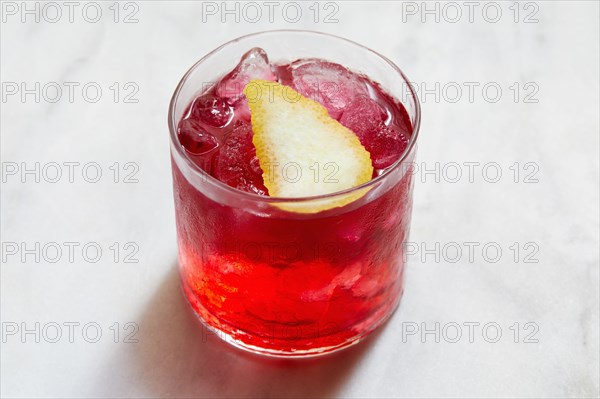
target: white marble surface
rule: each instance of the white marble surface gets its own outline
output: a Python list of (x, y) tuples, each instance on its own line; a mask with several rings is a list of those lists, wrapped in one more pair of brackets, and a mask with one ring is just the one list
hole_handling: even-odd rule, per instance
[[(21, 2), (4, 2), (1, 32), (1, 76), (4, 96), (1, 106), (1, 152), (3, 167), (1, 234), (4, 248), (1, 270), (1, 396), (7, 398), (210, 397), (599, 397), (599, 208), (599, 39), (598, 2), (542, 1), (520, 6), (519, 23), (515, 23), (512, 2), (498, 2), (503, 17), (495, 24), (482, 17), (483, 4), (474, 9), (472, 24), (461, 1), (462, 20), (450, 24), (456, 10), (441, 6), (442, 21), (406, 14), (422, 3), (338, 1), (337, 23), (324, 23), (324, 2), (316, 24), (309, 3), (301, 3), (303, 18), (297, 23), (287, 22), (277, 11), (271, 24), (265, 12), (260, 22), (220, 20), (220, 15), (203, 18), (201, 2), (137, 2), (136, 24), (114, 23), (111, 2), (101, 2), (102, 18), (95, 24), (82, 19), (82, 2), (68, 22), (68, 10), (61, 2), (62, 20), (51, 24), (56, 10), (46, 9), (39, 23), (30, 15), (21, 23)], [(335, 33), (374, 48), (400, 65), (412, 80), (433, 88), (437, 82), (448, 91), (436, 102), (432, 93), (425, 98), (418, 158), (430, 168), (454, 162), (462, 164), (463, 179), (453, 184), (449, 168), (438, 184), (430, 174), (417, 181), (411, 240), (429, 247), (456, 242), (463, 246), (463, 256), (454, 264), (451, 248), (437, 263), (432, 255), (410, 257), (405, 297), (398, 311), (384, 329), (363, 344), (333, 357), (303, 362), (259, 360), (226, 347), (213, 336), (204, 337), (183, 300), (176, 276), (176, 250), (166, 117), (168, 101), (177, 81), (192, 63), (219, 44), (246, 33), (275, 28), (312, 29)], [(66, 91), (57, 103), (11, 94), (13, 83), (39, 83), (98, 82), (104, 94), (98, 103), (87, 103), (77, 88), (72, 104)], [(70, 184), (65, 165), (60, 182), (34, 181), (34, 175), (10, 175), (13, 166), (33, 168), (37, 161), (42, 167), (52, 162), (98, 163), (104, 172), (98, 184), (84, 181), (79, 166)], [(72, 263), (66, 250), (55, 264), (51, 246), (37, 263), (33, 255), (11, 255), (14, 243), (36, 244), (78, 242)], [(503, 174), (498, 184), (484, 181), (480, 166), (470, 183), (464, 162), (499, 163)], [(138, 84), (137, 103), (114, 103), (110, 87), (114, 82)], [(139, 164), (138, 183), (114, 183), (110, 164)], [(115, 259), (109, 246), (114, 242), (138, 244), (137, 264)], [(510, 164), (537, 164), (537, 183), (525, 184), (523, 169), (516, 184)], [(402, 332), (422, 323), (428, 328), (446, 327), (438, 344), (433, 334), (402, 337)], [(82, 244), (95, 241), (104, 251), (97, 264), (85, 260), (81, 253)], [(493, 81), (502, 88), (502, 98), (494, 104), (482, 97), (481, 86)], [(487, 262), (481, 253), (482, 245), (497, 242), (503, 251), (498, 263)], [(124, 324), (137, 323), (136, 343), (125, 343)], [(537, 263), (524, 263), (528, 241), (538, 246)], [(493, 328), (483, 337), (482, 325), (495, 322), (503, 331), (497, 344)], [(81, 334), (85, 323), (97, 323), (103, 334), (95, 344), (93, 327)], [(470, 262), (464, 242), (481, 242)], [(524, 103), (523, 95), (532, 92), (536, 83), (538, 103)], [(462, 326), (462, 339), (452, 344), (454, 322)], [(510, 85), (520, 82), (521, 98), (515, 103)], [(464, 88), (461, 98), (454, 103), (453, 81)], [(465, 82), (479, 82), (470, 102)], [(469, 343), (467, 322), (480, 323)], [(119, 19), (136, 10), (121, 3)], [(23, 334), (23, 328), (34, 329), (39, 322), (40, 335)], [(521, 23), (533, 11), (539, 23)], [(70, 343), (68, 322), (78, 323)], [(536, 325), (535, 342), (523, 342)], [(510, 327), (519, 322), (518, 343)], [(520, 242), (519, 259), (509, 247)], [(114, 323), (119, 323), (120, 334), (114, 343)], [(53, 344), (58, 323), (63, 335)], [(52, 179), (55, 171), (46, 166), (47, 178)], [(495, 18), (493, 4), (485, 17)]]

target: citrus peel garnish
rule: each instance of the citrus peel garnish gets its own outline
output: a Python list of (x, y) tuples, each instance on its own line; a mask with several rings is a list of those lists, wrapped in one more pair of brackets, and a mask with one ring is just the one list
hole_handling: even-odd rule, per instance
[[(296, 198), (326, 195), (353, 188), (367, 182), (372, 178), (373, 170), (369, 152), (364, 148), (354, 133), (329, 116), (327, 109), (317, 102), (303, 96), (291, 88), (278, 83), (264, 80), (251, 80), (244, 89), (251, 113), (251, 121), (256, 152), (263, 174), (264, 183), (272, 197)], [(348, 193), (311, 201), (277, 203), (276, 206), (286, 210), (303, 213), (314, 213), (345, 205), (363, 196), (368, 190), (362, 189)]]

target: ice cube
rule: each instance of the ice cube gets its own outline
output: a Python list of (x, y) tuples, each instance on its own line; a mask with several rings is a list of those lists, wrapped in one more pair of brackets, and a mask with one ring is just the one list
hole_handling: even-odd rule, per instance
[(191, 109), (191, 114), (193, 118), (200, 120), (206, 124), (213, 127), (222, 127), (228, 124), (231, 120), (233, 116), (233, 112), (231, 106), (228, 105), (224, 99), (208, 93), (197, 98), (194, 102)]
[(242, 98), (241, 100), (236, 103), (234, 107), (234, 112), (237, 119), (242, 121), (249, 122), (251, 121), (251, 112), (246, 98)]
[(252, 130), (250, 124), (245, 123), (237, 126), (234, 129), (226, 138), (216, 158), (215, 177), (228, 185), (244, 191), (266, 196), (268, 191), (264, 185), (262, 173), (256, 154), (256, 150), (252, 142)]
[(348, 289), (353, 286), (354, 283), (361, 278), (361, 274), (362, 265), (359, 261), (355, 263), (345, 267), (336, 275), (317, 289), (306, 290), (301, 293), (301, 297), (303, 301), (311, 302), (314, 301), (326, 301), (331, 299), (336, 289)]
[(372, 265), (366, 264), (363, 266), (362, 273), (359, 278), (355, 280), (351, 288), (352, 296), (364, 298), (366, 299), (382, 293), (389, 284), (394, 281), (389, 272), (389, 268), (387, 264), (383, 264), (376, 268)]
[(192, 154), (199, 155), (209, 152), (218, 146), (218, 141), (214, 136), (206, 131), (200, 122), (194, 119), (190, 119), (188, 118), (181, 121), (178, 127), (178, 134), (180, 142), (187, 151)]
[(243, 98), (243, 90), (250, 80), (255, 79), (259, 79), (275, 81), (276, 77), (270, 66), (266, 52), (260, 48), (253, 48), (243, 55), (238, 65), (218, 83), (217, 90), (217, 95), (225, 99), (229, 105), (233, 105)]
[(354, 132), (370, 154), (374, 168), (381, 169), (388, 167), (398, 159), (405, 149), (408, 143), (408, 138), (404, 135), (402, 131), (391, 125), (386, 125), (387, 114), (381, 106), (376, 102), (366, 97), (359, 97), (351, 104), (346, 108), (339, 122)]
[(367, 95), (368, 93), (366, 85), (361, 77), (350, 71), (341, 65), (334, 63), (316, 59), (309, 59), (292, 63), (291, 67), (293, 88), (303, 95), (321, 103), (329, 112), (331, 117), (335, 119), (339, 119), (345, 107), (352, 103), (357, 96)]
[(345, 109), (343, 114), (340, 119), (340, 123), (354, 132), (358, 136), (362, 143), (365, 136), (378, 129), (380, 123), (386, 119), (387, 114), (381, 106), (367, 96), (359, 96)]
[(399, 159), (401, 155), (407, 147), (409, 141), (402, 131), (392, 126), (387, 126), (381, 123), (378, 129), (366, 135), (363, 144), (367, 150), (371, 155), (373, 166), (377, 169), (382, 169), (390, 166)]

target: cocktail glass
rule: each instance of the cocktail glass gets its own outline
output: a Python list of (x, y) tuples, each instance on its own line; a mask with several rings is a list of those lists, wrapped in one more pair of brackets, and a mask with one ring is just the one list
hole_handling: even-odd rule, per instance
[[(327, 34), (304, 31), (270, 31), (245, 36), (225, 44), (205, 56), (187, 72), (175, 90), (170, 106), (169, 118), (180, 275), (185, 296), (204, 324), (225, 341), (249, 351), (272, 356), (297, 357), (325, 354), (357, 343), (388, 319), (399, 303), (404, 287), (404, 244), (408, 237), (411, 217), (413, 180), (411, 174), (420, 122), (420, 108), (416, 95), (404, 74), (389, 59), (353, 42)], [(318, 58), (334, 62), (361, 73), (380, 85), (403, 106), (410, 121), (411, 131), (407, 147), (397, 161), (363, 185), (333, 194), (300, 198), (276, 198), (238, 190), (225, 184), (206, 173), (180, 143), (177, 127), (193, 100), (214, 82), (234, 68), (242, 54), (255, 47), (264, 48), (271, 61), (290, 61), (303, 58)], [(344, 206), (313, 213), (291, 211), (295, 206), (301, 208), (357, 196), (360, 191), (359, 198)]]

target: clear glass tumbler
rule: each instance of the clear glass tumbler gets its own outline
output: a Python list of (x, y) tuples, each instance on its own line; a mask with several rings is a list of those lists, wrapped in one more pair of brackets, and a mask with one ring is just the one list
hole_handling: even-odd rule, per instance
[[(324, 354), (356, 343), (383, 323), (398, 306), (403, 289), (404, 261), (404, 243), (408, 238), (412, 205), (412, 168), (420, 122), (420, 109), (417, 97), (403, 73), (388, 59), (365, 47), (341, 38), (321, 33), (302, 31), (271, 31), (244, 36), (219, 47), (196, 63), (184, 76), (175, 91), (170, 105), (169, 120), (180, 271), (183, 289), (189, 302), (204, 324), (229, 343), (256, 353), (286, 357)], [(289, 61), (301, 58), (319, 58), (338, 63), (377, 82), (403, 105), (409, 116), (412, 132), (407, 148), (400, 158), (378, 176), (361, 186), (333, 194), (306, 198), (273, 198), (236, 190), (205, 173), (189, 156), (178, 140), (177, 125), (191, 102), (206, 86), (206, 82), (214, 81), (234, 68), (241, 55), (253, 47), (264, 48), (272, 60)], [(360, 197), (346, 205), (315, 213), (290, 212), (295, 205), (301, 207), (355, 197)]]

